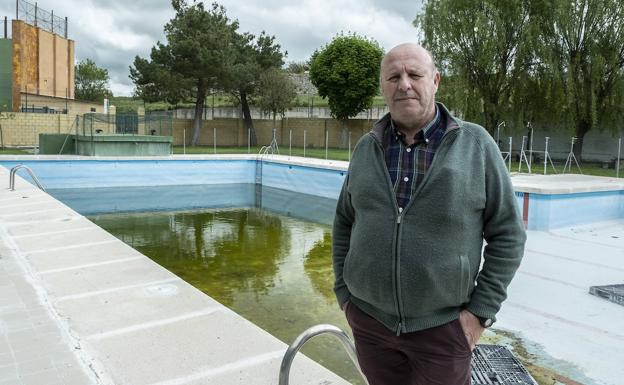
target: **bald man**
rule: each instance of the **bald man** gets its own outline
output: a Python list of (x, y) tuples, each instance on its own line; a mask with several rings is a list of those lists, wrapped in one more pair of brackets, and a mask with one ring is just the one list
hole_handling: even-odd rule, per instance
[(471, 353), (485, 328), (491, 326), (506, 296), (506, 289), (521, 262), (526, 235), (515, 201), (514, 190), (496, 143), (483, 127), (456, 118), (434, 97), (441, 82), (432, 55), (418, 44), (400, 44), (388, 52), (381, 63), (381, 89), (389, 111), (356, 145), (338, 202), (333, 229), (333, 261), (336, 297), (353, 331), (359, 363), (370, 385), (470, 385)]

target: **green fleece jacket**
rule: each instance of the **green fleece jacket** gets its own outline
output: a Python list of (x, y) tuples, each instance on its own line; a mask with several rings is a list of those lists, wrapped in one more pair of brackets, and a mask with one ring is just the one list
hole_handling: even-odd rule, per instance
[(363, 137), (356, 145), (338, 201), (333, 228), (333, 265), (335, 276), (335, 293), (341, 307), (348, 300), (398, 334), (435, 327), (456, 319), (463, 308), (478, 316), (494, 319), (506, 296), (506, 289), (521, 262), (526, 237), (510, 178), (497, 146), (485, 129), (478, 125), (454, 118), (442, 104), (437, 104), (447, 123), (446, 131), (429, 169), (404, 210), (400, 214), (385, 162), (382, 143), (383, 131), (389, 124), (389, 114), (378, 121), (371, 132)]

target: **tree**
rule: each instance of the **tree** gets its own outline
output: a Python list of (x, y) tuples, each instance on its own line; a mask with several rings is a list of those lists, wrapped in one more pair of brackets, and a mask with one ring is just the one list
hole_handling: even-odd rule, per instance
[(310, 61), (310, 80), (318, 90), (319, 95), (328, 99), (331, 115), (342, 122), (341, 142), (339, 147), (346, 148), (348, 139), (347, 122), (349, 118), (372, 106), (373, 98), (378, 92), (379, 88), (380, 64), (384, 54), (377, 42), (355, 34), (349, 35), (340, 34), (319, 51), (314, 52)]
[(273, 117), (273, 127), (275, 130), (276, 114), (283, 115), (292, 102), (296, 95), (296, 88), (289, 76), (284, 70), (278, 69), (270, 69), (260, 75), (258, 97), (258, 104), (261, 109), (266, 112), (272, 113)]
[(426, 5), (423, 13), (414, 20), (414, 25), (421, 27), (424, 34), (424, 45), (432, 52), (444, 76), (452, 80), (453, 90), (445, 94), (454, 107), (464, 112), (465, 118), (479, 122), (491, 133), (495, 132), (497, 125), (510, 113), (512, 104), (511, 98), (517, 85), (521, 84), (533, 64), (532, 50), (530, 43), (535, 30), (530, 13), (530, 1), (522, 0), (486, 0), (482, 1), (462, 0), (429, 0)]
[(251, 33), (235, 33), (233, 45), (232, 63), (223, 79), (223, 86), (241, 106), (245, 127), (249, 130), (251, 145), (257, 145), (257, 140), (249, 107), (250, 101), (258, 92), (258, 80), (263, 72), (273, 68), (280, 68), (283, 64), (284, 53), (282, 53), (280, 45), (276, 43), (274, 36), (269, 36), (263, 31), (257, 38)]
[(309, 63), (301, 61), (302, 62), (292, 61), (288, 63), (288, 67), (287, 68), (288, 72), (295, 74), (302, 74), (309, 70), (310, 66), (309, 67)]
[(97, 66), (93, 60), (87, 58), (87, 59), (81, 61), (75, 68), (75, 95), (76, 99), (90, 101), (99, 102), (103, 101), (105, 97), (112, 93), (109, 89), (109, 77), (108, 70)]
[(563, 96), (561, 103), (552, 105), (550, 112), (556, 117), (572, 125), (577, 141), (575, 152), (577, 159), (581, 159), (583, 140), (586, 133), (600, 125), (606, 125), (621, 121), (624, 113), (624, 3), (618, 0), (546, 0), (543, 4), (548, 13), (542, 20), (541, 37), (544, 72), (551, 74), (546, 80), (553, 88), (561, 88)]
[(215, 3), (209, 9), (205, 9), (202, 2), (190, 5), (184, 0), (173, 0), (172, 5), (177, 14), (164, 27), (167, 43), (165, 44), (158, 42), (152, 49), (149, 60), (135, 57), (134, 67), (130, 66), (130, 77), (136, 85), (136, 93), (146, 101), (165, 100), (173, 104), (188, 100), (195, 100), (195, 114), (193, 124), (192, 145), (198, 144), (202, 120), (202, 115), (206, 97), (210, 89), (219, 88), (221, 79), (226, 77), (235, 52), (232, 48), (239, 22), (229, 20), (225, 8)]

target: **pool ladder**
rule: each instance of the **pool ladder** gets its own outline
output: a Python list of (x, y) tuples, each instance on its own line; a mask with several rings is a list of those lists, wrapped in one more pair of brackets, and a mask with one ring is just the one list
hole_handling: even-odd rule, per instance
[(364, 380), (365, 384), (368, 384), (366, 378), (362, 372), (358, 363), (354, 344), (346, 333), (341, 329), (335, 326), (327, 324), (319, 324), (308, 329), (299, 335), (287, 349), (280, 367), (279, 380), (278, 385), (289, 385), (289, 376), (292, 363), (297, 353), (307, 341), (316, 336), (323, 334), (328, 334), (338, 338), (346, 350), (353, 363)]
[(43, 191), (45, 191), (44, 187), (42, 185), (34, 173), (29, 167), (22, 164), (19, 164), (10, 169), (10, 174), (9, 187), (11, 191), (15, 191), (15, 176), (17, 171), (22, 168), (26, 170), (29, 174), (37, 186), (37, 187)]

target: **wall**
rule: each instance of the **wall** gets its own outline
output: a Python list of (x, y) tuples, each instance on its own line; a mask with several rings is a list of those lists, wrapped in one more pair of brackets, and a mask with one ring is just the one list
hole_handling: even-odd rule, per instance
[[(328, 133), (328, 146), (332, 148), (339, 148), (341, 136), (341, 122), (331, 119), (312, 119), (298, 118), (300, 119), (276, 120), (276, 137), (279, 147), (286, 148), (289, 144), (290, 129), (292, 132), (292, 146), (297, 147), (304, 147), (304, 133), (307, 147), (325, 148), (326, 129)], [(214, 144), (215, 128), (216, 130), (217, 146), (247, 146), (248, 134), (241, 119), (216, 119), (204, 121), (198, 144), (204, 146), (210, 146)], [(193, 132), (191, 119), (173, 119), (173, 132), (174, 145), (182, 145), (185, 137), (186, 145), (190, 145)], [(256, 119), (254, 123), (258, 145), (269, 145), (272, 139), (273, 121), (268, 119)], [(365, 120), (349, 120), (348, 127), (351, 134), (351, 143), (353, 147), (359, 138), (372, 128), (373, 121)]]
[(13, 111), (18, 111), (22, 102), (19, 93), (25, 93), (73, 99), (74, 95), (74, 42), (36, 27), (30, 25), (20, 20), (13, 20), (12, 24), (13, 58)]
[(44, 114), (24, 113), (2, 112), (0, 115), (0, 127), (3, 146), (13, 147), (38, 145), (39, 133), (74, 133), (72, 126), (74, 118), (70, 116), (62, 114)]
[(0, 111), (12, 111), (12, 75), (13, 71), (12, 60), (12, 39), (0, 39)]

